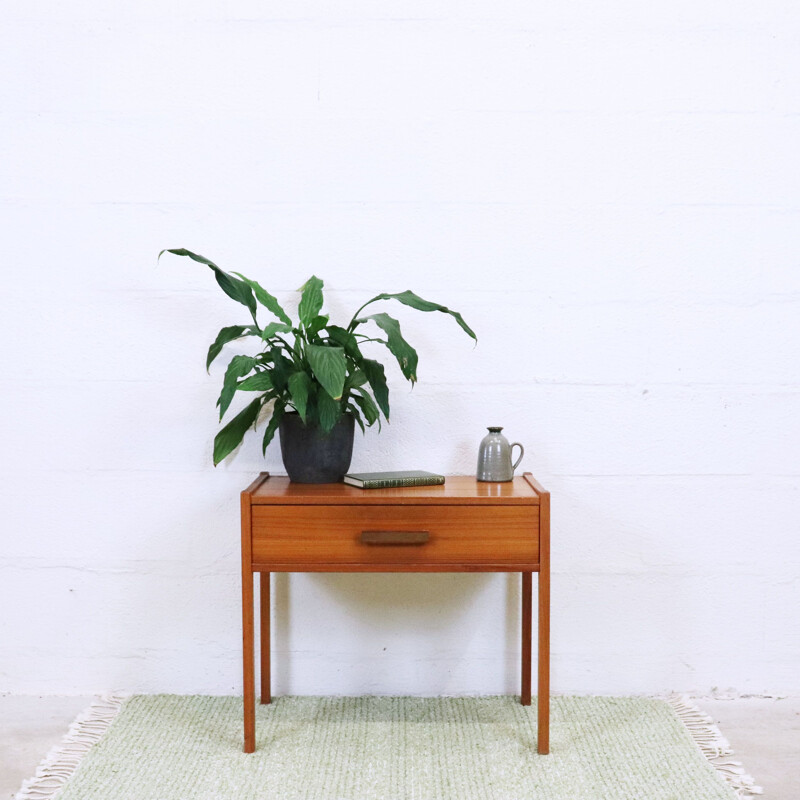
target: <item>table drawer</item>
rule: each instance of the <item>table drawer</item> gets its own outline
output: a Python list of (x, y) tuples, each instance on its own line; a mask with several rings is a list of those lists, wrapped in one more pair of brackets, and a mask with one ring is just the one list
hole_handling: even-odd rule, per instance
[(409, 566), (424, 565), (433, 570), (440, 565), (463, 565), (464, 569), (495, 565), (536, 565), (539, 560), (538, 506), (386, 506), (289, 506), (272, 505), (252, 507), (252, 559), (254, 567), (259, 566), (307, 568), (341, 565)]

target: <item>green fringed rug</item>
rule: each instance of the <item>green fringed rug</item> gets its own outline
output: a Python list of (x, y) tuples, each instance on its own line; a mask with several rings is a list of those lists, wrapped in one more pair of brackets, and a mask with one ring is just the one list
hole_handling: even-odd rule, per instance
[(728, 800), (758, 790), (741, 770), (729, 765), (725, 775), (706, 758), (726, 754), (723, 741), (707, 720), (686, 704), (643, 698), (553, 697), (550, 756), (536, 754), (536, 706), (522, 707), (514, 697), (423, 698), (395, 697), (278, 697), (270, 706), (257, 706), (257, 752), (246, 756), (242, 751), (241, 699), (226, 697), (158, 695), (105, 699), (76, 721), (65, 740), (17, 795), (18, 800), (251, 800), (531, 800)]

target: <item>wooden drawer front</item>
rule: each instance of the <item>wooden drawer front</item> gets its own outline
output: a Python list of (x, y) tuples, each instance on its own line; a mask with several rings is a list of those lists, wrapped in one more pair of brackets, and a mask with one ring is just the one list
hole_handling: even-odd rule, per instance
[(404, 564), (461, 564), (466, 565), (537, 564), (539, 559), (538, 506), (475, 507), (451, 506), (274, 506), (252, 506), (252, 559), (254, 565), (372, 564), (381, 565)]

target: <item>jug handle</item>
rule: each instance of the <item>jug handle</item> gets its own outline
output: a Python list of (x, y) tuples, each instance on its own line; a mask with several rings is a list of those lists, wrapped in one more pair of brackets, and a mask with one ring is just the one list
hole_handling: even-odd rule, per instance
[(517, 461), (512, 464), (512, 473), (514, 469), (515, 470), (520, 463), (524, 455), (524, 448), (519, 442), (515, 442), (510, 445), (510, 452), (515, 446), (520, 448), (520, 453)]

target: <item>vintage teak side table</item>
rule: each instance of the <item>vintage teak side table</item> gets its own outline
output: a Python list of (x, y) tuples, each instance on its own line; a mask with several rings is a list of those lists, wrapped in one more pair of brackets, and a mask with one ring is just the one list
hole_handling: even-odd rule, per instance
[(481, 483), (470, 477), (448, 477), (442, 486), (364, 490), (341, 484), (302, 485), (264, 472), (241, 494), (244, 699), (244, 753), (255, 751), (254, 572), (260, 572), (261, 704), (270, 703), (270, 573), (275, 572), (521, 572), (522, 585), (522, 655), (521, 704), (531, 704), (532, 573), (538, 571), (538, 753), (549, 753), (550, 496), (529, 473), (505, 483)]

